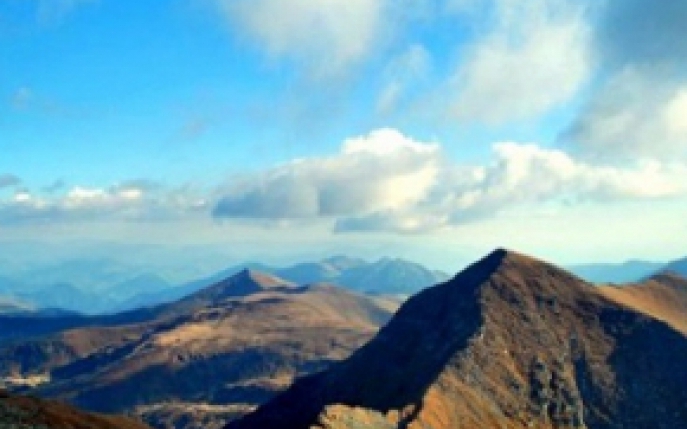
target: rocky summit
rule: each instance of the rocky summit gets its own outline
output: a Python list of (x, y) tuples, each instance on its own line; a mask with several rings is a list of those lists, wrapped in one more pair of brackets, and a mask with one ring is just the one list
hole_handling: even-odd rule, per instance
[[(386, 326), (373, 339), (347, 359), (318, 374), (301, 378), (283, 393), (245, 417), (229, 424), (228, 429), (348, 429), (571, 428), (608, 429), (614, 428), (671, 429), (687, 427), (687, 338), (681, 329), (687, 311), (678, 312), (675, 296), (685, 298), (685, 280), (663, 275), (622, 292), (596, 287), (557, 267), (511, 251), (497, 250), (446, 282), (423, 291), (408, 300)], [(652, 302), (636, 298), (643, 295), (653, 297)], [(673, 302), (673, 308), (664, 307), (666, 300)]]

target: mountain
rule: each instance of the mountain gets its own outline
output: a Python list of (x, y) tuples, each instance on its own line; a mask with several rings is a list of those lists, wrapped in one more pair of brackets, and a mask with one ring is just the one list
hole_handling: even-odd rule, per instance
[(125, 303), (133, 297), (145, 292), (155, 293), (164, 290), (171, 289), (171, 285), (160, 277), (152, 274), (142, 274), (123, 281), (103, 290), (97, 290), (86, 287), (76, 287), (73, 283), (62, 282), (47, 284), (26, 284), (8, 277), (0, 278), (0, 297), (9, 300), (18, 300), (28, 303), (31, 307), (42, 308), (56, 308), (88, 314), (110, 313), (114, 310), (123, 307)]
[(619, 284), (635, 282), (650, 276), (663, 268), (665, 264), (656, 262), (634, 260), (616, 264), (605, 263), (591, 264), (585, 264), (569, 266), (568, 270), (587, 281), (594, 283), (614, 283)]
[(29, 312), (33, 310), (31, 306), (25, 303), (18, 301), (4, 298), (0, 298), (0, 315), (5, 314), (5, 315), (18, 314), (23, 314)]
[(146, 290), (132, 296), (120, 303), (116, 308), (120, 311), (124, 311), (144, 307), (148, 307), (173, 302), (195, 293), (211, 284), (219, 282), (244, 270), (251, 270), (257, 272), (274, 272), (277, 270), (272, 267), (257, 263), (244, 263), (223, 270), (212, 275), (188, 282), (181, 285), (157, 290)]
[[(28, 340), (17, 339), (0, 344), (0, 379), (13, 380), (16, 388), (46, 397), (61, 399), (90, 411), (135, 413), (159, 427), (189, 427), (193, 424), (208, 428), (215, 427), (252, 409), (288, 386), (295, 377), (322, 370), (347, 356), (374, 335), (380, 325), (388, 320), (395, 309), (395, 303), (368, 297), (326, 284), (300, 286), (269, 274), (247, 269), (178, 301), (151, 308), (105, 317), (81, 318), (80, 324), (70, 319), (65, 329)], [(66, 323), (55, 317), (50, 326)]]
[(448, 279), (448, 275), (439, 271), (432, 271), (419, 264), (399, 259), (383, 258), (376, 262), (352, 267), (342, 272), (336, 282), (356, 290), (373, 293), (411, 295), (422, 289)]
[(0, 297), (24, 301), (37, 308), (59, 308), (91, 315), (115, 313), (172, 302), (194, 293), (210, 284), (220, 281), (245, 269), (269, 273), (298, 284), (330, 283), (358, 291), (381, 294), (409, 295), (449, 277), (444, 273), (427, 269), (419, 264), (399, 259), (386, 258), (373, 262), (342, 256), (334, 256), (317, 262), (306, 262), (284, 267), (275, 267), (258, 263), (244, 263), (227, 268), (215, 274), (175, 286), (160, 276), (129, 265), (106, 259), (78, 259), (50, 265), (40, 265), (18, 271), (15, 278), (0, 276)]
[[(444, 429), (477, 428), (667, 428), (687, 427), (687, 369), (687, 337), (643, 307), (631, 305), (554, 266), (513, 252), (498, 249), (446, 282), (423, 291), (406, 301), (389, 323), (373, 339), (347, 359), (330, 367), (327, 371), (299, 379), (288, 390), (245, 417), (229, 424), (227, 429), (270, 428), (380, 429), (403, 428)], [(674, 277), (675, 284), (658, 279), (664, 286), (681, 290), (685, 284)]]
[(668, 271), (676, 273), (684, 277), (687, 277), (687, 257), (672, 262), (662, 268), (663, 271)]
[(409, 295), (448, 278), (444, 272), (430, 270), (419, 264), (399, 259), (384, 258), (374, 262), (343, 256), (334, 256), (318, 262), (304, 262), (285, 267), (274, 267), (258, 263), (246, 263), (230, 267), (214, 275), (179, 286), (156, 291), (151, 293), (147, 292), (134, 296), (117, 307), (122, 310), (174, 301), (199, 290), (209, 284), (245, 269), (269, 273), (297, 284), (329, 283), (356, 291), (382, 295)]
[(687, 279), (668, 271), (653, 276), (641, 283), (622, 286), (604, 286), (600, 288), (602, 294), (617, 302), (652, 316), (667, 323), (677, 330), (687, 335)]
[(144, 292), (149, 293), (154, 293), (167, 290), (173, 287), (170, 283), (158, 275), (150, 273), (144, 273), (127, 279), (107, 288), (106, 292), (109, 299), (120, 304), (126, 300)]
[(50, 401), (46, 401), (31, 397), (12, 396), (5, 392), (0, 390), (0, 428), (33, 429), (61, 428), (66, 429), (151, 429), (143, 424), (127, 418), (94, 414), (80, 411), (61, 403)]
[(106, 258), (98, 258), (84, 259), (71, 259), (49, 264), (39, 264), (27, 267), (12, 276), (24, 284), (45, 286), (54, 284), (67, 283), (79, 289), (87, 288), (91, 290), (105, 290), (116, 284), (125, 281), (138, 274), (137, 269), (130, 264), (125, 264)]

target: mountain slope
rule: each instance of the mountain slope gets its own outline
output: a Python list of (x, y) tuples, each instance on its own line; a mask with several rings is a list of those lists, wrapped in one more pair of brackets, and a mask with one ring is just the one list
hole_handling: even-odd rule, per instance
[(383, 258), (376, 262), (361, 266), (355, 266), (343, 272), (337, 280), (338, 283), (359, 291), (385, 294), (398, 294), (409, 295), (415, 293), (424, 288), (448, 279), (447, 275), (441, 272), (430, 270), (419, 264), (399, 259)]
[(687, 257), (672, 262), (665, 266), (662, 270), (663, 271), (673, 272), (683, 277), (687, 277)]
[(653, 276), (642, 283), (624, 286), (606, 286), (600, 287), (601, 293), (612, 300), (664, 321), (680, 332), (687, 334), (687, 279), (667, 271)]
[(46, 401), (30, 397), (11, 396), (5, 392), (0, 391), (0, 428), (7, 429), (45, 429), (49, 428), (62, 429), (148, 429), (144, 424), (122, 417), (99, 415), (80, 411), (66, 405), (52, 401)]
[(86, 409), (103, 412), (135, 412), (156, 423), (165, 420), (183, 404), (188, 411), (178, 417), (177, 427), (188, 427), (189, 421), (206, 419), (205, 405), (223, 407), (220, 419), (224, 421), (246, 412), (288, 386), (294, 377), (321, 370), (344, 358), (370, 338), (391, 315), (389, 304), (328, 285), (297, 286), (274, 276), (250, 270), (245, 270), (179, 301), (149, 309), (146, 316), (131, 323), (117, 323), (78, 327), (29, 341), (18, 341), (0, 348), (0, 376), (43, 376), (50, 381), (31, 390), (35, 394), (66, 400)]
[(499, 250), (464, 270), (452, 280), (421, 292), (406, 302), (376, 337), (346, 360), (324, 372), (297, 381), (290, 389), (249, 415), (226, 426), (233, 429), (364, 428), (554, 428), (666, 428), (687, 427), (687, 372), (683, 366), (687, 356), (687, 338), (666, 324), (625, 305), (610, 300), (591, 285), (551, 265), (515, 253)]
[(447, 279), (447, 275), (439, 271), (432, 271), (418, 264), (400, 259), (383, 258), (375, 262), (369, 262), (359, 259), (342, 256), (334, 256), (318, 262), (306, 262), (284, 267), (274, 267), (256, 263), (247, 263), (231, 267), (212, 276), (180, 286), (139, 294), (130, 298), (121, 304), (120, 309), (128, 309), (174, 301), (194, 293), (210, 284), (245, 270), (257, 272), (270, 273), (278, 277), (300, 285), (322, 283), (327, 283), (366, 293), (408, 295)]

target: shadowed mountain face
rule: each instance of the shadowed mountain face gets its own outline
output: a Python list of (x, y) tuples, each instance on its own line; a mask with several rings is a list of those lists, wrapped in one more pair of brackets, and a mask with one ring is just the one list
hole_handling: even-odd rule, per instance
[(109, 416), (87, 413), (57, 402), (40, 400), (35, 398), (16, 396), (12, 396), (0, 390), (0, 428), (25, 429), (46, 429), (53, 428), (86, 429), (151, 429), (143, 424), (123, 417)]
[[(41, 396), (63, 399), (88, 410), (104, 412), (134, 412), (162, 427), (214, 427), (253, 408), (287, 387), (294, 377), (325, 369), (329, 365), (344, 358), (374, 335), (380, 325), (386, 322), (395, 309), (394, 303), (366, 297), (328, 285), (298, 286), (271, 275), (245, 270), (179, 301), (142, 311), (107, 317), (83, 319), (85, 324), (32, 340), (17, 340), (0, 347), (0, 377), (29, 382), (38, 379), (40, 384), (30, 391)], [(216, 412), (216, 419), (206, 419), (209, 411)]]
[[(687, 427), (687, 372), (683, 366), (687, 358), (687, 337), (674, 328), (676, 321), (669, 323), (659, 304), (651, 308), (638, 306), (634, 300), (603, 291), (554, 266), (515, 253), (499, 250), (461, 272), (452, 280), (425, 290), (407, 301), (377, 336), (346, 360), (323, 372), (297, 381), (292, 387), (253, 413), (226, 426), (233, 429), (384, 428), (450, 429), (459, 428), (665, 428)], [(665, 287), (684, 297), (683, 279), (654, 279), (648, 285), (636, 285), (637, 289), (650, 288), (649, 295), (663, 296)]]

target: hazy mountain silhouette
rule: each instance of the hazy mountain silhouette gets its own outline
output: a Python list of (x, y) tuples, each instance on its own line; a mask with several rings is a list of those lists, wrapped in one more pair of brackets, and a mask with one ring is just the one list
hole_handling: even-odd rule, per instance
[(585, 264), (574, 265), (567, 267), (569, 271), (589, 282), (596, 283), (612, 283), (621, 284), (635, 282), (647, 277), (662, 269), (666, 264), (662, 262), (654, 262), (635, 260), (617, 264), (607, 263)]
[(667, 271), (676, 273), (684, 277), (687, 277), (687, 257), (672, 262), (663, 267), (661, 271)]

